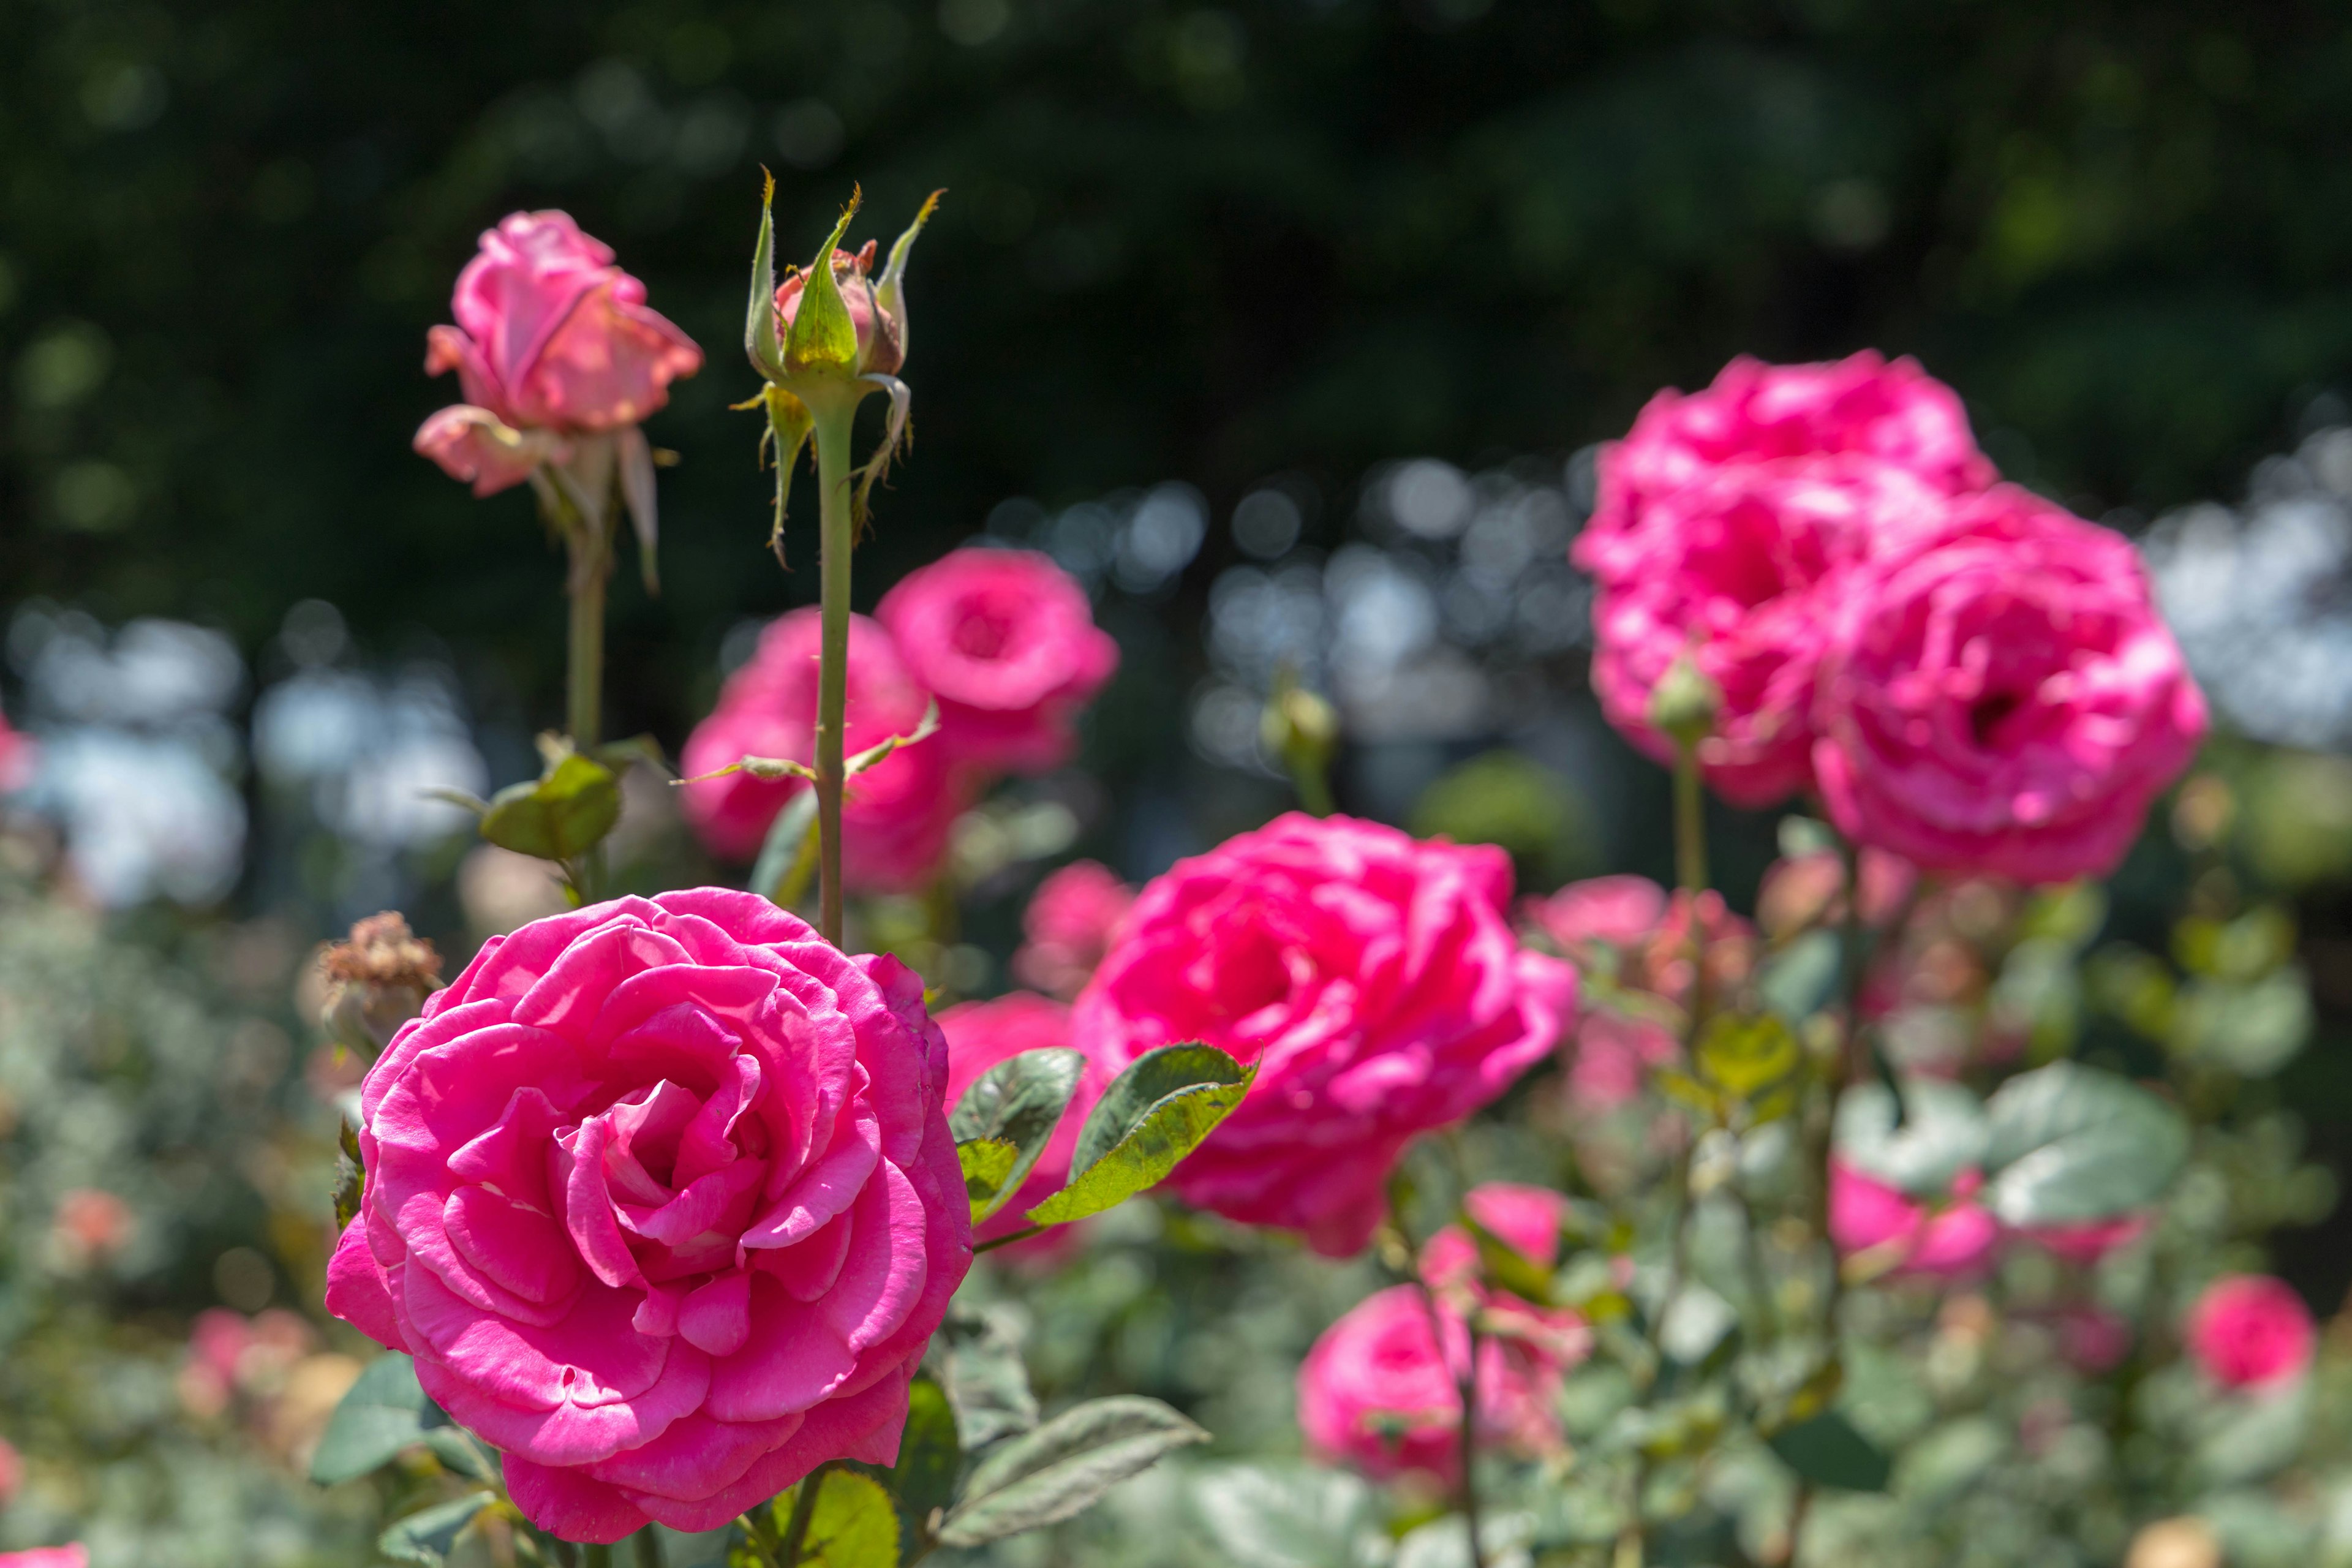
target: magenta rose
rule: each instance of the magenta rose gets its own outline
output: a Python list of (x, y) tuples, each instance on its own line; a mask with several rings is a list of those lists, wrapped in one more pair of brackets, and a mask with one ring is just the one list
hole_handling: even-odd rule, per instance
[(364, 1203), (330, 1262), (329, 1309), (415, 1360), (424, 1390), (457, 1420), (503, 1451), (510, 1495), (534, 1523), (572, 1541), (613, 1542), (653, 1520), (687, 1531), (714, 1529), (833, 1458), (891, 1464), (907, 1409), (907, 1386), (971, 1261), (969, 1208), (941, 1102), (947, 1047), (923, 1009), (921, 982), (892, 958), (845, 956), (797, 920), (751, 893), (705, 888), (590, 906), (490, 940), (461, 975), (395, 1036), (362, 1088)]
[[(938, 872), (964, 794), (935, 739), (903, 747), (847, 781), (845, 791), (843, 866), (847, 887), (892, 892), (920, 887)], [(715, 710), (692, 732), (681, 754), (681, 772), (691, 780), (751, 756), (813, 761), (819, 679), (820, 611), (807, 606), (780, 617), (764, 629), (753, 658), (727, 679)], [(929, 696), (908, 674), (887, 632), (865, 616), (851, 617), (844, 746), (849, 755), (919, 727)], [(740, 773), (690, 784), (682, 792), (684, 814), (705, 845), (716, 855), (742, 861), (755, 857), (773, 820), (792, 798), (814, 786), (800, 778), (762, 779)]]
[(936, 695), (941, 706), (942, 741), (955, 756), (983, 768), (1035, 773), (1061, 764), (1076, 748), (1074, 723), (1079, 711), (1118, 668), (1117, 642), (1096, 626), (1084, 588), (1048, 557), (1034, 552), (965, 547), (905, 576), (882, 597), (875, 615), (893, 636), (912, 676)]
[(2136, 837), (2147, 805), (2191, 760), (2207, 724), (2205, 702), (2152, 601), (2140, 559), (2126, 541), (2021, 489), (2006, 486), (1956, 502), (1945, 524), (1880, 560), (1849, 601), (1820, 682), (1814, 770), (1830, 813), (1843, 833), (1929, 868), (2046, 884), (2111, 872)]
[(1713, 730), (1697, 746), (1696, 757), (1707, 783), (1728, 801), (1747, 807), (1770, 805), (1811, 783), (1814, 682), (1835, 612), (1854, 570), (1873, 553), (1934, 523), (1945, 499), (1899, 467), (1849, 456), (1771, 463), (1728, 463), (1706, 469), (1648, 503), (1637, 541), (1640, 568), (1615, 581), (1603, 579), (1594, 612), (1593, 684), (1608, 720), (1646, 754), (1671, 765), (1677, 744), (1650, 724), (1652, 698), (1665, 675), (1685, 656), (1713, 682), (1720, 699)]
[(1999, 1222), (1974, 1199), (1983, 1182), (1979, 1173), (1965, 1172), (1955, 1181), (1948, 1203), (1925, 1203), (1832, 1158), (1830, 1168), (1828, 1234), (1842, 1255), (1869, 1253), (1894, 1271), (1949, 1279), (1976, 1272), (1989, 1264), (2000, 1237)]
[(1136, 890), (1098, 862), (1080, 859), (1052, 872), (1039, 883), (1024, 914), (1024, 942), (1013, 959), (1013, 974), (1024, 984), (1056, 995), (1072, 996), (1081, 990), (1107, 952), (1118, 922), (1134, 902)]
[(0, 1568), (89, 1568), (88, 1550), (79, 1542), (67, 1545), (0, 1553)]
[[(936, 1020), (948, 1043), (949, 1059), (944, 1104), (950, 1111), (982, 1074), (1010, 1058), (1029, 1050), (1074, 1047), (1068, 1006), (1046, 997), (1018, 992), (992, 1000), (961, 1004), (944, 1010)], [(1025, 1213), (1066, 1184), (1078, 1134), (1107, 1084), (1107, 1079), (1089, 1062), (1055, 1132), (1022, 1188), (976, 1232), (976, 1239), (990, 1239), (1026, 1226)], [(1035, 1248), (1059, 1242), (1072, 1233), (1066, 1226), (1017, 1247)]]
[[(1461, 1372), (1469, 1362), (1469, 1332), (1458, 1311), (1406, 1283), (1373, 1293), (1331, 1325), (1307, 1352), (1297, 1375), (1298, 1420), (1311, 1452), (1382, 1479), (1418, 1474), (1450, 1488), (1460, 1477)], [(1475, 1436), (1479, 1443), (1533, 1454), (1558, 1447), (1562, 1435), (1553, 1408), (1565, 1370), (1558, 1358), (1517, 1337), (1497, 1334), (1483, 1338), (1478, 1347)]]
[(2265, 1388), (2291, 1381), (2305, 1373), (2315, 1356), (2316, 1335), (2311, 1313), (2299, 1295), (2283, 1281), (2269, 1276), (2237, 1275), (2221, 1278), (2208, 1287), (2190, 1308), (2185, 1325), (2188, 1347), (2195, 1362), (2213, 1382), (2226, 1388)]
[(1112, 1077), (1149, 1049), (1175, 1041), (1202, 1040), (1259, 1068), (1252, 1091), (1166, 1184), (1184, 1200), (1244, 1223), (1298, 1230), (1317, 1251), (1342, 1257), (1364, 1247), (1381, 1215), (1385, 1177), (1405, 1144), (1418, 1133), (1455, 1122), (1495, 1099), (1556, 1043), (1572, 1010), (1576, 975), (1562, 961), (1520, 949), (1507, 920), (1512, 868), (1501, 849), (1419, 840), (1374, 822), (1291, 814), (1176, 866), (1145, 888), (1075, 1011), (1074, 1030)]
[(8, 725), (5, 714), (0, 714), (0, 795), (5, 795), (22, 787), (31, 781), (37, 754), (35, 744), (28, 737)]
[(1726, 467), (1779, 464), (1847, 454), (1891, 466), (1938, 495), (1958, 495), (1985, 488), (1998, 476), (1977, 447), (1958, 397), (1906, 357), (1891, 363), (1866, 350), (1840, 362), (1775, 367), (1743, 356), (1727, 364), (1710, 387), (1696, 395), (1663, 390), (1644, 406), (1626, 437), (1604, 448), (1599, 467), (1597, 506), (1573, 548), (1575, 563), (1609, 585), (1646, 570), (1659, 504)]

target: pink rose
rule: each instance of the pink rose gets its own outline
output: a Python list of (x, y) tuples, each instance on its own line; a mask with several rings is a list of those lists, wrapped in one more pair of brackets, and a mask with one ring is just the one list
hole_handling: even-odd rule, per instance
[(1013, 972), (1023, 984), (1056, 995), (1074, 996), (1084, 985), (1107, 952), (1118, 924), (1135, 901), (1135, 890), (1097, 861), (1079, 860), (1057, 869), (1040, 881), (1024, 915), (1024, 944), (1013, 955)]
[(1566, 1084), (1570, 1107), (1584, 1111), (1604, 1111), (1636, 1099), (1654, 1069), (1676, 1062), (1683, 1053), (1673, 1033), (1656, 1022), (1600, 1006), (1587, 1008), (1578, 1021)]
[[(948, 1043), (949, 1061), (944, 1104), (950, 1111), (982, 1073), (1011, 1058), (1029, 1050), (1072, 1047), (1069, 1008), (1055, 1001), (1032, 994), (1013, 993), (994, 1000), (965, 1003), (946, 1009), (936, 1020)], [(976, 1239), (989, 1239), (1025, 1226), (1024, 1214), (1066, 1184), (1078, 1133), (1108, 1082), (1089, 1063), (1054, 1135), (1021, 1190), (976, 1232)], [(1071, 1233), (1066, 1226), (1020, 1247), (1059, 1241)]]
[[(857, 343), (859, 374), (894, 374), (904, 363), (905, 323), (881, 305), (870, 276), (878, 253), (877, 243), (870, 240), (856, 253), (835, 248), (830, 256), (835, 279), (852, 321)], [(798, 312), (807, 276), (795, 268), (778, 287), (775, 298), (779, 342), (785, 341)]]
[[(1475, 1223), (1523, 1258), (1548, 1272), (1556, 1265), (1559, 1254), (1562, 1227), (1568, 1214), (1568, 1199), (1553, 1190), (1520, 1184), (1489, 1183), (1473, 1188), (1464, 1196), (1463, 1205)], [(1417, 1267), (1423, 1279), (1435, 1289), (1446, 1289), (1475, 1281), (1480, 1267), (1475, 1240), (1463, 1226), (1450, 1225), (1436, 1232), (1423, 1247)]]
[(944, 742), (955, 755), (982, 767), (1038, 773), (1066, 762), (1076, 745), (1073, 727), (1077, 713), (1118, 667), (1118, 644), (1095, 625), (1085, 590), (1048, 557), (1034, 552), (965, 547), (905, 576), (882, 597), (875, 616), (892, 634), (913, 677), (939, 697)]
[(2189, 1312), (2184, 1328), (2189, 1352), (2208, 1377), (2225, 1388), (2252, 1388), (2274, 1385), (2302, 1376), (2314, 1359), (2316, 1333), (2311, 1314), (2299, 1295), (2283, 1281), (2269, 1276), (2235, 1275), (2218, 1279), (2201, 1293)]
[(1998, 475), (1976, 447), (1958, 397), (1906, 357), (1891, 363), (1866, 350), (1835, 363), (1773, 366), (1742, 356), (1728, 363), (1709, 388), (1695, 395), (1663, 390), (1645, 405), (1628, 436), (1601, 453), (1596, 510), (1576, 542), (1574, 560), (1607, 585), (1643, 571), (1657, 504), (1726, 466), (1781, 463), (1850, 454), (1892, 466), (1937, 494), (1958, 495), (1984, 488)]
[(1184, 1200), (1241, 1222), (1298, 1230), (1318, 1252), (1344, 1257), (1367, 1243), (1381, 1214), (1386, 1174), (1413, 1136), (1458, 1121), (1495, 1099), (1554, 1045), (1572, 1011), (1576, 975), (1562, 961), (1520, 949), (1507, 921), (1511, 864), (1501, 849), (1416, 840), (1391, 827), (1351, 818), (1288, 815), (1175, 867), (1145, 888), (1075, 1011), (1074, 1030), (1111, 1076), (1149, 1049), (1174, 1041), (1202, 1040), (1260, 1068), (1249, 1096), (1172, 1174), (1168, 1186)]
[[(1757, 899), (1757, 923), (1767, 935), (1779, 940), (1814, 925), (1834, 925), (1844, 919), (1845, 872), (1841, 856), (1823, 850), (1775, 861), (1766, 869)], [(1867, 927), (1884, 927), (1899, 914), (1916, 886), (1916, 869), (1900, 858), (1866, 847), (1859, 854), (1862, 890), (1861, 918)]]
[(135, 1224), (131, 1209), (120, 1196), (101, 1189), (74, 1188), (61, 1194), (53, 1221), (53, 1232), (68, 1255), (82, 1262), (102, 1261), (119, 1253), (129, 1241)]
[(1894, 1270), (1948, 1279), (1975, 1272), (1990, 1261), (2000, 1235), (1999, 1222), (1973, 1198), (1981, 1186), (1981, 1174), (1969, 1171), (1954, 1183), (1952, 1201), (1938, 1206), (1921, 1202), (1834, 1159), (1831, 1163), (1829, 1230), (1832, 1240), (1843, 1256), (1867, 1252), (1887, 1260)]
[[(1460, 1477), (1461, 1371), (1469, 1362), (1469, 1336), (1464, 1320), (1451, 1308), (1433, 1301), (1418, 1285), (1391, 1286), (1367, 1298), (1328, 1328), (1307, 1352), (1297, 1376), (1299, 1420), (1310, 1450), (1328, 1460), (1344, 1462), (1379, 1479), (1419, 1473), (1449, 1487)], [(1524, 1341), (1498, 1336), (1481, 1339), (1476, 1364), (1477, 1440), (1528, 1454), (1558, 1447), (1561, 1432), (1552, 1408), (1562, 1381), (1560, 1362)]]
[(9, 726), (4, 714), (0, 714), (0, 796), (23, 787), (30, 782), (37, 752), (34, 742), (26, 736)]
[(78, 1542), (62, 1546), (0, 1553), (0, 1568), (89, 1568), (87, 1549)]
[[(882, 762), (847, 780), (844, 811), (844, 878), (849, 887), (888, 891), (918, 888), (931, 879), (942, 862), (963, 795), (935, 737), (895, 751)], [(691, 733), (681, 756), (682, 772), (691, 779), (751, 755), (812, 762), (818, 700), (821, 613), (804, 606), (769, 624), (751, 661), (728, 677), (714, 711)], [(866, 616), (852, 616), (846, 676), (845, 750), (849, 755), (920, 725), (929, 696), (908, 675), (887, 633)], [(712, 853), (740, 861), (754, 858), (777, 815), (792, 798), (814, 785), (795, 778), (765, 780), (736, 773), (686, 787), (682, 805), (688, 821)]]
[(2005, 486), (1955, 503), (1946, 524), (1881, 560), (1851, 598), (1821, 678), (1815, 772), (1831, 814), (1842, 832), (1927, 867), (2046, 884), (2111, 872), (2137, 835), (2148, 803), (2189, 763), (2206, 727), (2206, 704), (2152, 602), (2141, 561), (2126, 541), (2019, 488)]
[(846, 957), (794, 918), (749, 892), (700, 889), (593, 905), (492, 938), (461, 975), (396, 1034), (362, 1088), (365, 1203), (330, 1262), (329, 1310), (415, 1359), (424, 1390), (456, 1419), (503, 1451), (510, 1495), (532, 1521), (573, 1542), (613, 1542), (653, 1520), (687, 1531), (714, 1529), (832, 1458), (893, 1463), (907, 1407), (907, 1385), (970, 1262), (969, 1207), (941, 1103), (946, 1043), (923, 1011), (921, 982), (891, 957)]
[(1668, 904), (1666, 889), (1649, 879), (1629, 874), (1591, 879), (1570, 884), (1547, 899), (1528, 900), (1528, 914), (1561, 948), (1573, 953), (1594, 940), (1626, 949), (1644, 941), (1665, 921)]
[(1640, 569), (1602, 585), (1594, 614), (1593, 685), (1610, 721), (1648, 755), (1671, 765), (1677, 744), (1649, 723), (1653, 693), (1678, 659), (1687, 655), (1721, 697), (1713, 731), (1698, 744), (1697, 758), (1706, 783), (1735, 805), (1766, 806), (1811, 784), (1814, 681), (1834, 613), (1855, 570), (1872, 552), (1933, 522), (1944, 499), (1898, 466), (1850, 456), (1775, 463), (1726, 463), (1650, 501), (1638, 537)]

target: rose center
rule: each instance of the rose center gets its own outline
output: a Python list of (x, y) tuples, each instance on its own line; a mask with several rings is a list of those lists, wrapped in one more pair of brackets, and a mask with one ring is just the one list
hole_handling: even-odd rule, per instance
[(1996, 750), (2000, 741), (2002, 726), (2025, 705), (2025, 697), (2021, 693), (2003, 691), (1989, 693), (1979, 698), (1970, 708), (1969, 716), (1972, 739), (1978, 750)]
[(955, 625), (951, 639), (958, 651), (973, 659), (986, 661), (1000, 658), (1011, 637), (1011, 626), (1006, 618), (983, 606), (971, 605)]

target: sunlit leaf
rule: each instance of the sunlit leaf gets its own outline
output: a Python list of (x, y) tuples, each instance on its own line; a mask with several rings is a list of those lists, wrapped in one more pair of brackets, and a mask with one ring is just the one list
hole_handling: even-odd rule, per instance
[(973, 1469), (961, 1498), (942, 1524), (939, 1540), (952, 1547), (971, 1547), (1055, 1522), (1083, 1511), (1117, 1483), (1145, 1469), (1173, 1449), (1208, 1440), (1204, 1431), (1160, 1401), (1123, 1394), (1085, 1403), (991, 1450)]
[(518, 853), (550, 860), (567, 861), (586, 852), (603, 839), (619, 819), (622, 802), (617, 778), (611, 769), (583, 755), (564, 755), (541, 779), (511, 785), (494, 795), (480, 823), (481, 836), (488, 841)]
[(1106, 1210), (1160, 1182), (1241, 1102), (1256, 1073), (1217, 1048), (1195, 1043), (1162, 1047), (1139, 1058), (1108, 1087), (1082, 1130), (1073, 1159), (1073, 1180), (1061, 1191), (1027, 1213), (1038, 1224), (1062, 1224)]
[(1983, 1200), (1998, 1218), (2012, 1226), (2079, 1224), (2112, 1218), (2145, 1206), (2160, 1196), (2188, 1157), (2189, 1125), (2178, 1109), (2118, 1075), (2063, 1059), (2008, 1080), (1987, 1101), (1988, 1137), (1983, 1162), (1990, 1176)]
[(963, 1093), (950, 1118), (950, 1130), (959, 1143), (959, 1153), (970, 1140), (1002, 1141), (1014, 1154), (986, 1194), (971, 1187), (973, 1170), (968, 1163), (964, 1173), (973, 1200), (975, 1222), (995, 1212), (1025, 1180), (1054, 1135), (1079, 1080), (1087, 1058), (1076, 1050), (1051, 1048), (1022, 1052), (989, 1068)]

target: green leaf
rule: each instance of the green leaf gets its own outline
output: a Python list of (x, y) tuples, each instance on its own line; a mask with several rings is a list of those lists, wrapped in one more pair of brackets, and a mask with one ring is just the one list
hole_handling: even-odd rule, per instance
[(954, 1301), (931, 1353), (935, 1370), (952, 1409), (961, 1444), (965, 1452), (976, 1451), (1001, 1437), (1034, 1427), (1039, 1414), (1021, 1352), (1018, 1320), (1003, 1309), (975, 1309)]
[(1778, 1016), (1722, 1014), (1709, 1021), (1697, 1042), (1696, 1058), (1701, 1075), (1717, 1088), (1740, 1100), (1748, 1100), (1790, 1076), (1801, 1060), (1801, 1048), (1788, 1024)]
[(1219, 1467), (1196, 1479), (1192, 1489), (1197, 1508), (1223, 1562), (1234, 1568), (1375, 1568), (1389, 1558), (1390, 1542), (1378, 1496), (1365, 1481), (1349, 1473), (1304, 1465), (1235, 1465)]
[(932, 1511), (945, 1508), (952, 1500), (962, 1459), (955, 1414), (941, 1384), (928, 1373), (918, 1373), (908, 1387), (908, 1415), (901, 1437), (898, 1462), (891, 1473), (891, 1487), (907, 1516), (927, 1535)]
[(618, 820), (623, 800), (613, 770), (581, 754), (563, 755), (540, 780), (511, 785), (495, 795), (480, 824), (481, 837), (510, 851), (562, 862), (581, 855), (599, 843)]
[(1122, 1394), (1082, 1404), (990, 1451), (972, 1470), (961, 1500), (941, 1526), (940, 1542), (953, 1548), (973, 1546), (1068, 1519), (1090, 1506), (1113, 1485), (1142, 1471), (1173, 1449), (1207, 1440), (1207, 1433), (1160, 1401)]
[(1067, 1108), (1087, 1060), (1077, 1050), (1049, 1048), (1023, 1052), (986, 1070), (962, 1095), (950, 1117), (950, 1131), (958, 1142), (960, 1158), (967, 1141), (979, 1140), (1006, 1145), (1013, 1155), (985, 1192), (972, 1185), (974, 1169), (967, 1162), (964, 1174), (974, 1205), (975, 1223), (994, 1213), (1020, 1187), (1050, 1142)]
[(424, 1564), (436, 1568), (446, 1562), (458, 1537), (495, 1499), (495, 1493), (482, 1490), (429, 1508), (396, 1521), (379, 1537), (378, 1549), (383, 1554), (396, 1561)]
[(855, 323), (834, 272), (833, 257), (860, 204), (862, 196), (856, 189), (833, 231), (818, 250), (814, 264), (805, 272), (802, 293), (783, 345), (783, 363), (788, 374), (810, 370), (854, 372), (859, 356)]
[(1821, 1485), (1859, 1491), (1884, 1491), (1891, 1472), (1890, 1461), (1839, 1412), (1829, 1411), (1782, 1428), (1768, 1439), (1770, 1448), (1801, 1477)]
[(972, 1221), (976, 1224), (993, 1213), (1005, 1200), (1013, 1184), (1010, 1179), (1024, 1152), (1019, 1146), (1009, 1139), (982, 1137), (958, 1142), (956, 1149), (970, 1203)]
[(1983, 1105), (1967, 1087), (1946, 1080), (1916, 1077), (1902, 1081), (1899, 1125), (1896, 1097), (1883, 1083), (1868, 1082), (1854, 1085), (1839, 1098), (1832, 1140), (1841, 1158), (1865, 1174), (1917, 1195), (1945, 1194), (1961, 1171), (1983, 1164), (1990, 1135)]
[(1480, 1223), (1465, 1209), (1457, 1214), (1456, 1221), (1475, 1242), (1481, 1271), (1487, 1282), (1534, 1304), (1550, 1305), (1553, 1275)]
[(429, 1429), (445, 1425), (446, 1419), (420, 1388), (410, 1356), (388, 1352), (369, 1363), (335, 1408), (313, 1454), (309, 1473), (315, 1483), (331, 1485), (364, 1475), (391, 1461), (404, 1448), (425, 1441)]
[(784, 374), (782, 348), (778, 339), (774, 310), (776, 289), (772, 204), (774, 183), (772, 174), (765, 174), (761, 215), (751, 268), (751, 295), (747, 310), (744, 347), (753, 368), (771, 382)]
[(500, 1467), (495, 1455), (472, 1435), (453, 1424), (432, 1426), (424, 1434), (424, 1445), (449, 1470), (468, 1479), (497, 1485), (501, 1484)]
[(1107, 1089), (1082, 1130), (1073, 1159), (1073, 1179), (1064, 1189), (1028, 1212), (1028, 1219), (1038, 1224), (1063, 1224), (1106, 1210), (1160, 1182), (1241, 1102), (1255, 1075), (1255, 1067), (1244, 1068), (1226, 1053), (1200, 1043), (1162, 1046), (1137, 1059)]
[(785, 1528), (802, 1488), (814, 1483), (819, 1487), (798, 1562), (802, 1568), (898, 1568), (901, 1524), (889, 1492), (872, 1477), (853, 1469), (831, 1468), (780, 1495), (771, 1505), (779, 1531)]
[(1811, 931), (1799, 937), (1763, 965), (1757, 985), (1768, 1008), (1793, 1026), (1798, 1025), (1828, 1005), (1835, 993), (1843, 966), (1839, 936), (1825, 931)]
[(2118, 1075), (2063, 1059), (2003, 1083), (1986, 1104), (1989, 1134), (1983, 1163), (1991, 1174), (1983, 1200), (1997, 1217), (2012, 1226), (2081, 1224), (2111, 1218), (2147, 1205), (2159, 1197), (2187, 1158), (2190, 1135), (2179, 1110)]

